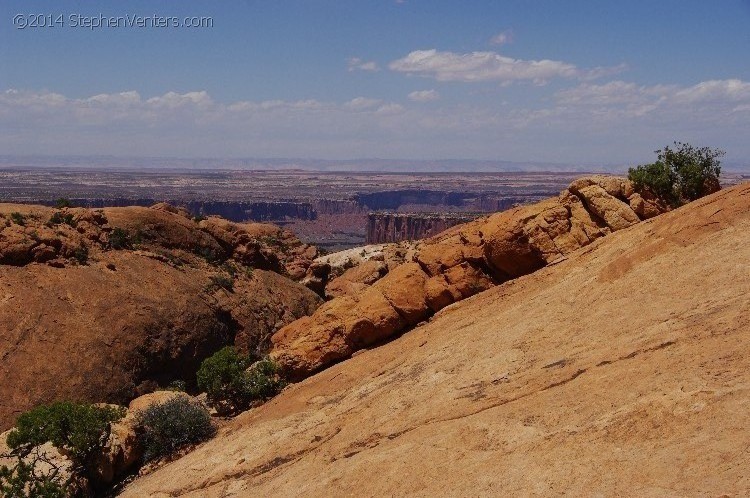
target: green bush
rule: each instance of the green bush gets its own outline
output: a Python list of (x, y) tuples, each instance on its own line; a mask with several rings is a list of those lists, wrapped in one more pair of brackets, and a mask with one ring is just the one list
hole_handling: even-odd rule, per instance
[(89, 255), (89, 251), (88, 247), (82, 244), (74, 250), (73, 256), (79, 264), (85, 265), (88, 261)]
[(131, 243), (130, 238), (128, 232), (121, 228), (118, 227), (113, 229), (109, 236), (109, 244), (110, 248), (117, 250), (125, 249), (131, 247)]
[(77, 464), (84, 464), (90, 455), (102, 445), (110, 424), (124, 416), (125, 408), (99, 407), (93, 405), (68, 402), (57, 402), (50, 405), (42, 405), (19, 416), (13, 429), (7, 436), (7, 445), (16, 453), (26, 455), (36, 446), (49, 442), (59, 449), (66, 451)]
[(208, 263), (213, 265), (221, 263), (224, 259), (220, 251), (214, 249), (210, 247), (200, 247), (195, 250), (195, 254), (205, 259)]
[(234, 280), (233, 276), (219, 275), (213, 275), (209, 277), (210, 282), (205, 288), (206, 291), (210, 292), (221, 288), (233, 293)]
[(252, 365), (246, 372), (242, 380), (243, 392), (248, 399), (252, 401), (269, 399), (279, 393), (287, 383), (279, 376), (280, 371), (277, 364), (269, 358), (265, 357)]
[(29, 462), (19, 459), (14, 467), (10, 468), (6, 466), (0, 467), (0, 496), (12, 498), (20, 497), (41, 498), (64, 498), (69, 495), (66, 491), (67, 483), (59, 481), (54, 470), (45, 475), (40, 475), (35, 467), (35, 461)]
[(55, 207), (59, 209), (72, 207), (72, 202), (67, 198), (62, 197), (57, 199)]
[(21, 226), (25, 226), (25, 216), (19, 212), (11, 212), (10, 215), (11, 220), (16, 224)]
[(69, 213), (64, 214), (58, 211), (53, 214), (50, 219), (47, 223), (48, 226), (52, 226), (62, 224), (66, 224), (72, 227), (76, 227), (77, 223), (74, 218), (73, 214)]
[(685, 143), (674, 142), (675, 149), (666, 146), (661, 150), (656, 151), (658, 160), (654, 163), (648, 164), (629, 169), (628, 178), (633, 182), (635, 190), (642, 193), (647, 190), (674, 207), (699, 198), (719, 189), (719, 177), (721, 170), (719, 158), (724, 155), (724, 151), (707, 147), (697, 148)]
[(207, 440), (214, 435), (216, 431), (208, 411), (201, 405), (184, 396), (178, 396), (165, 402), (153, 405), (139, 413), (137, 421), (138, 425), (142, 427), (141, 439), (144, 449), (144, 459), (148, 461), (173, 454), (181, 448)]
[[(75, 495), (75, 480), (89, 472), (92, 458), (105, 442), (109, 432), (110, 424), (124, 416), (125, 408), (104, 407), (66, 402), (59, 402), (49, 405), (40, 406), (23, 414), (18, 418), (14, 427), (8, 434), (6, 442), (11, 451), (9, 456), (17, 459), (12, 467), (4, 466), (0, 468), (0, 496), (25, 497), (55, 498)], [(43, 451), (39, 451), (37, 447), (49, 442), (70, 457), (73, 464), (71, 475), (63, 475), (58, 467)]]
[(255, 362), (253, 357), (242, 355), (237, 352), (235, 348), (230, 346), (222, 349), (210, 357), (203, 361), (197, 373), (197, 382), (199, 389), (206, 392), (209, 402), (219, 411), (223, 413), (231, 413), (248, 408), (255, 402), (264, 400), (274, 396), (285, 386), (285, 382), (281, 379), (277, 365), (271, 360), (267, 358)]

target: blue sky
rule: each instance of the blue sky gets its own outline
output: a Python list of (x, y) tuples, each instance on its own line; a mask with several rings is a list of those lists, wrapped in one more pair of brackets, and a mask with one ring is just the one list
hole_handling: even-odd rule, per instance
[[(304, 157), (334, 159), (368, 157), (422, 159), (462, 158), (616, 164), (651, 160), (653, 150), (676, 139), (724, 148), (731, 163), (750, 160), (750, 1), (446, 1), (174, 1), (49, 2), (4, 0), (0, 8), (0, 153), (202, 157)], [(118, 17), (155, 15), (183, 20), (187, 16), (211, 17), (213, 28), (104, 27), (93, 29), (71, 26), (71, 16)], [(13, 23), (16, 15), (46, 14), (63, 26), (18, 29)]]

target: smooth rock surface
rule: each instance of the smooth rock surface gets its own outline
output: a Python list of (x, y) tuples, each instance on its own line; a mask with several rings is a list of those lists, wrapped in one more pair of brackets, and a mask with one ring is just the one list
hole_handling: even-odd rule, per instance
[(378, 348), (370, 349), (290, 387), (270, 402), (235, 419), (212, 440), (186, 456), (128, 485), (123, 497), (356, 496), (750, 496), (750, 409), (750, 184), (742, 184), (598, 240), (537, 272), (499, 285), (441, 311), (431, 321)]

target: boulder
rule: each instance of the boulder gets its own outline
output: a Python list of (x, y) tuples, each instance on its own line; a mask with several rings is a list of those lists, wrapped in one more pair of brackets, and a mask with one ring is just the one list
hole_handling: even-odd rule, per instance
[(493, 277), (500, 282), (532, 272), (545, 265), (545, 260), (540, 250), (530, 243), (526, 223), (548, 207), (535, 206), (518, 208), (491, 216), (483, 228), (484, 238), (484, 256), (487, 263), (493, 272)]
[(588, 210), (603, 220), (610, 229), (615, 231), (630, 227), (640, 221), (638, 215), (631, 209), (629, 205), (608, 193), (601, 187), (597, 185), (592, 185), (579, 189), (578, 194), (582, 199)]
[(629, 198), (629, 204), (632, 210), (642, 219), (650, 219), (669, 210), (669, 206), (649, 191), (644, 191), (640, 193), (633, 193)]
[(368, 286), (372, 285), (381, 278), (388, 272), (388, 268), (384, 261), (372, 260), (367, 260), (354, 267), (347, 270), (341, 275), (330, 282), (325, 286), (325, 293), (327, 298), (333, 298), (348, 294), (353, 295), (359, 294)]
[(494, 286), (492, 279), (482, 271), (476, 268), (467, 262), (464, 262), (459, 265), (453, 267), (447, 270), (444, 274), (448, 289), (452, 296), (456, 297), (456, 301), (462, 299), (467, 298), (484, 291)]
[(619, 199), (624, 200), (634, 193), (632, 182), (624, 178), (615, 176), (605, 175), (590, 175), (573, 181), (569, 186), (567, 190), (578, 195), (583, 188), (594, 185), (601, 187), (608, 194)]
[(425, 283), (425, 299), (426, 303), (432, 312), (436, 312), (445, 307), (462, 298), (460, 291), (456, 288), (451, 289), (444, 274), (428, 278)]
[[(334, 310), (327, 310), (325, 304), (311, 317), (304, 317), (280, 329), (271, 339), (273, 348), (270, 354), (271, 358), (281, 365), (286, 376), (292, 380), (300, 380), (328, 365), (346, 358), (354, 352), (345, 337), (345, 328), (341, 316)], [(330, 302), (342, 306), (341, 300), (347, 300), (346, 296)], [(343, 305), (354, 305), (350, 302)]]
[(358, 303), (353, 307), (339, 308), (339, 314), (344, 324), (345, 339), (351, 348), (352, 352), (379, 342), (402, 330), (407, 323), (398, 309), (394, 307), (393, 303), (384, 293), (382, 289), (370, 287), (357, 297)]
[(395, 309), (408, 325), (414, 325), (426, 317), (428, 309), (425, 299), (426, 295), (424, 287), (428, 276), (417, 263), (411, 262), (402, 264), (390, 272), (387, 277), (378, 281), (373, 287), (382, 293), (387, 300)]

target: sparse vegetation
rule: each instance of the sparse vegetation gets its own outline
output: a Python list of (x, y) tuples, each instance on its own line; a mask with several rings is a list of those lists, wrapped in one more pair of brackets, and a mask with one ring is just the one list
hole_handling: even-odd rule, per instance
[(286, 384), (279, 374), (278, 366), (268, 357), (255, 362), (253, 357), (240, 354), (232, 347), (225, 347), (204, 361), (197, 373), (198, 388), (206, 392), (210, 403), (221, 413), (233, 413), (247, 408), (256, 402), (268, 399), (277, 394)]
[(47, 221), (47, 226), (53, 226), (57, 225), (64, 224), (74, 227), (78, 224), (71, 213), (63, 213), (58, 211), (53, 214), (48, 222)]
[(144, 459), (148, 461), (173, 454), (181, 448), (207, 440), (214, 435), (216, 430), (212, 422), (210, 414), (202, 405), (184, 396), (178, 396), (167, 401), (149, 407), (139, 414), (138, 423), (142, 428), (141, 440), (144, 448)]
[(129, 235), (127, 231), (121, 228), (115, 227), (109, 235), (109, 244), (110, 248), (117, 250), (126, 249), (131, 247), (131, 243)]
[(183, 266), (183, 262), (176, 254), (169, 250), (161, 250), (156, 252), (165, 258), (166, 258), (171, 265), (175, 267), (179, 267)]
[(217, 250), (209, 247), (202, 247), (194, 251), (197, 255), (202, 257), (210, 264), (216, 264), (222, 261), (220, 254)]
[(88, 247), (84, 245), (80, 245), (80, 246), (76, 248), (73, 254), (73, 258), (81, 265), (87, 264), (89, 256), (89, 251)]
[(233, 292), (234, 286), (234, 277), (230, 275), (213, 275), (209, 277), (210, 283), (204, 288), (208, 292), (212, 292), (219, 289), (224, 289), (229, 292)]
[(55, 206), (57, 209), (68, 208), (73, 207), (71, 200), (67, 198), (63, 197), (57, 199)]
[(12, 222), (20, 226), (25, 226), (25, 216), (19, 212), (14, 212), (10, 213), (10, 218)]
[(721, 170), (719, 158), (725, 155), (724, 151), (707, 147), (697, 148), (685, 143), (674, 142), (674, 148), (667, 146), (657, 152), (657, 161), (653, 163), (644, 165), (629, 169), (628, 177), (633, 183), (637, 192), (649, 191), (672, 206), (675, 207), (699, 198), (719, 189), (719, 178)]
[(193, 217), (193, 221), (196, 223), (198, 223), (207, 219), (203, 214), (199, 214)]
[[(14, 466), (0, 468), (0, 492), (3, 496), (57, 498), (69, 495), (69, 487), (79, 475), (87, 475), (93, 454), (101, 449), (109, 432), (110, 424), (124, 416), (125, 408), (100, 407), (92, 405), (67, 402), (58, 402), (50, 405), (40, 406), (21, 415), (7, 437), (6, 441), (11, 450), (10, 456), (17, 458)], [(69, 457), (73, 464), (72, 473), (65, 476), (60, 468), (44, 451), (40, 451), (39, 447), (48, 442)]]
[(228, 273), (231, 277), (235, 278), (238, 272), (237, 268), (234, 263), (226, 262), (221, 266), (221, 269)]

